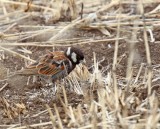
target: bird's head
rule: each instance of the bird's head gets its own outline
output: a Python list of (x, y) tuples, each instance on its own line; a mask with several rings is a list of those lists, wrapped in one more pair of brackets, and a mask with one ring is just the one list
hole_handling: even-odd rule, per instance
[(85, 63), (85, 60), (83, 52), (79, 49), (74, 47), (68, 47), (66, 51), (65, 50), (65, 55), (70, 59), (72, 63), (77, 64), (81, 63)]

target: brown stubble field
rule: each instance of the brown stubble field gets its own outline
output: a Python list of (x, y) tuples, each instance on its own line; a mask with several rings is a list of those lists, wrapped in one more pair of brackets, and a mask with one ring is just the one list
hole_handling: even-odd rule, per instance
[[(160, 4), (159, 0), (63, 0), (37, 0), (33, 1), (29, 0), (1, 0), (0, 3), (0, 129), (14, 129), (33, 128), (40, 129), (57, 128), (61, 129), (66, 128), (73, 128), (85, 129), (92, 128), (97, 129), (101, 128), (116, 129), (125, 129), (129, 128), (138, 129), (156, 129), (160, 128), (160, 58)], [(84, 52), (86, 60), (86, 65), (80, 65), (66, 78), (56, 83), (54, 87), (48, 84), (47, 79), (38, 80), (36, 76), (16, 76), (8, 77), (15, 72), (23, 68), (35, 60), (40, 56), (44, 55), (48, 51), (63, 50), (69, 46), (75, 46), (79, 48)], [(55, 86), (58, 90), (55, 94)]]

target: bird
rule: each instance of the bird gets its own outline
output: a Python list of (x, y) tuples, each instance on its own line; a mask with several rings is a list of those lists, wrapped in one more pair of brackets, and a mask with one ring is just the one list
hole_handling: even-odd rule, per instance
[(52, 83), (56, 82), (56, 81), (64, 78), (68, 75), (75, 69), (76, 65), (78, 65), (81, 63), (85, 63), (85, 60), (83, 52), (78, 48), (74, 47), (69, 47), (64, 51), (58, 51), (50, 52), (50, 51), (46, 54), (45, 55), (40, 57), (36, 62), (29, 65), (25, 68), (16, 72), (15, 74), (18, 75), (39, 75), (52, 77), (51, 78)]

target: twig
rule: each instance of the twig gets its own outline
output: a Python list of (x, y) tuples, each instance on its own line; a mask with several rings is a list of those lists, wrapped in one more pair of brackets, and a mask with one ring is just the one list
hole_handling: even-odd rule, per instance
[[(144, 8), (142, 4), (143, 3), (140, 3), (141, 7), (141, 11), (143, 11), (141, 13), (143, 17), (143, 28), (144, 26), (143, 32), (144, 42), (146, 51), (146, 55), (148, 66), (149, 64), (148, 75), (148, 79), (147, 83), (148, 87), (148, 95), (152, 94), (151, 93), (151, 83), (152, 77), (151, 64), (151, 60), (150, 49), (148, 41), (147, 31), (145, 18), (144, 15)], [(142, 2), (141, 0), (139, 1)]]
[(0, 92), (6, 87), (8, 86), (8, 83), (4, 84), (0, 89)]
[(78, 42), (77, 40), (75, 41), (59, 41), (59, 40), (52, 42), (54, 41), (39, 42), (31, 42), (21, 43), (23, 42), (17, 43), (9, 43), (3, 42), (5, 43), (0, 43), (1, 46), (33, 46), (46, 47), (61, 46), (65, 46), (76, 45), (81, 44), (96, 43), (102, 42), (106, 43), (112, 41), (118, 40), (122, 40), (126, 39), (125, 37), (123, 38), (117, 38), (119, 39), (115, 38), (110, 39), (94, 40), (82, 41)]
[[(1, 0), (1, 2), (2, 2), (10, 4), (15, 4), (20, 5), (27, 6), (27, 3), (14, 1), (6, 0)], [(46, 10), (46, 9), (51, 11), (55, 11), (55, 9), (43, 6), (32, 4), (29, 6), (36, 8), (38, 8)]]
[(14, 55), (12, 56), (17, 56), (30, 61), (33, 62), (35, 62), (35, 60), (33, 60), (25, 56), (13, 51), (8, 49), (1, 46), (0, 45), (0, 49), (4, 50), (12, 54)]
[(13, 129), (25, 129), (26, 128), (27, 129), (28, 127), (32, 127), (32, 128), (40, 126), (52, 125), (52, 122), (50, 120), (49, 122), (45, 122), (36, 124), (34, 124), (27, 126), (23, 126), (12, 128)]
[(50, 120), (51, 118), (53, 128), (54, 128), (56, 121), (55, 122), (55, 117), (54, 117), (52, 112), (49, 106), (49, 105), (46, 104), (46, 107), (50, 116)]
[(60, 117), (59, 114), (58, 110), (56, 105), (54, 103), (54, 107), (56, 115), (58, 120), (58, 124), (60, 129), (63, 129), (63, 125)]
[[(120, 36), (120, 17), (118, 19), (117, 34), (116, 36), (117, 40), (115, 42), (115, 47), (114, 51), (113, 64), (112, 71), (113, 69), (113, 84), (114, 88), (115, 102), (115, 106), (117, 112), (118, 110), (119, 105), (118, 96), (117, 81), (116, 74), (116, 70), (117, 60), (118, 52), (119, 40), (118, 40)], [(120, 12), (119, 11), (119, 16), (120, 16)]]

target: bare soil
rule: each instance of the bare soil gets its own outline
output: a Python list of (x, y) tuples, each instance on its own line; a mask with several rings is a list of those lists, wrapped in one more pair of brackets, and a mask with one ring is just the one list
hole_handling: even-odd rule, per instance
[[(4, 125), (19, 124), (28, 126), (33, 124), (47, 122), (51, 120), (46, 105), (48, 104), (52, 111), (55, 113), (54, 106), (56, 105), (60, 115), (60, 118), (67, 120), (65, 113), (64, 106), (62, 102), (64, 96), (62, 92), (55, 94), (54, 87), (40, 82), (39, 81), (33, 82), (33, 76), (29, 84), (27, 84), (29, 78), (25, 76), (15, 76), (10, 78), (6, 81), (0, 82), (0, 125)], [(76, 45), (79, 48), (84, 52), (87, 63), (86, 65), (91, 73), (93, 73), (93, 54), (95, 51), (98, 62), (100, 62), (99, 67), (100, 70), (106, 70), (103, 74), (105, 77), (107, 73), (112, 70), (112, 66), (115, 47), (115, 41), (105, 42), (107, 41), (100, 41), (100, 40), (112, 38), (116, 36), (116, 34), (114, 31), (112, 36), (103, 35), (100, 31), (92, 29), (93, 30), (84, 30), (74, 29), (67, 34), (62, 38), (69, 39), (75, 38), (82, 39), (86, 38), (92, 40), (99, 40), (99, 42)], [(26, 65), (26, 61), (7, 52), (0, 52), (0, 80), (5, 79), (9, 69), (9, 73), (19, 70)], [(145, 73), (145, 68), (148, 68), (146, 57), (146, 51), (145, 46), (143, 41), (139, 39), (135, 46), (135, 53), (133, 63), (133, 77), (136, 77), (140, 67), (143, 62), (145, 65), (142, 70), (140, 77), (142, 80)], [(125, 78), (126, 74), (127, 64), (129, 53), (129, 43), (125, 40), (119, 40), (118, 58), (118, 62), (116, 74), (117, 78)], [(74, 108), (77, 109), (80, 104), (83, 108), (84, 115), (87, 111), (85, 105), (90, 102), (88, 98), (87, 100), (89, 88), (89, 82), (85, 82), (85, 88), (83, 88), (84, 95), (77, 94), (73, 91), (67, 89), (69, 84), (65, 84), (66, 86), (66, 92), (68, 100), (68, 105), (70, 105)], [(64, 18), (58, 21), (54, 21), (46, 23), (43, 18), (37, 16), (37, 17), (32, 16), (17, 23), (18, 25), (14, 27), (7, 32), (8, 34), (21, 32), (25, 31), (18, 26), (25, 24), (32, 25), (46, 25), (44, 26), (54, 25), (58, 22), (69, 22), (69, 20)], [(149, 42), (150, 52), (151, 56), (153, 73), (156, 73), (152, 76), (158, 76), (160, 67), (160, 58), (159, 53), (160, 47), (160, 43)], [(63, 50), (67, 47), (57, 46), (55, 47), (27, 47), (28, 50), (32, 51), (32, 54), (28, 54), (30, 58), (36, 60), (40, 56), (44, 54), (49, 50)], [(132, 89), (141, 101), (147, 98), (147, 89), (142, 86), (142, 89)], [(23, 43), (30, 41), (31, 42), (46, 41), (51, 35), (41, 35), (27, 40), (22, 40)], [(160, 83), (159, 79), (152, 83), (152, 92), (155, 92), (157, 96), (160, 94)], [(160, 36), (159, 29), (154, 28), (153, 33), (155, 41), (160, 41)], [(23, 47), (10, 47), (10, 49), (18, 52), (23, 54), (23, 52), (19, 52), (18, 49)], [(121, 37), (125, 36), (127, 32), (122, 32)], [(140, 33), (138, 37), (143, 38), (143, 33)], [(63, 121), (63, 125), (67, 125), (67, 121)], [(52, 127), (50, 123), (50, 126), (46, 126), (47, 129)], [(95, 93), (95, 100), (99, 98), (97, 96)], [(4, 84), (6, 86), (3, 88)], [(109, 32), (112, 33), (112, 31)]]
[[(0, 124), (16, 124), (20, 123), (23, 125), (28, 125), (40, 122), (45, 122), (49, 121), (50, 117), (47, 112), (47, 111), (39, 115), (36, 114), (46, 110), (45, 104), (49, 104), (50, 107), (53, 108), (53, 105), (56, 104), (60, 113), (60, 117), (65, 117), (64, 112), (61, 102), (60, 103), (59, 97), (56, 97), (52, 86), (44, 86), (37, 83), (26, 85), (27, 81), (27, 77), (19, 76), (9, 79), (8, 84), (0, 93), (1, 98), (0, 102), (1, 104), (0, 109), (1, 107), (0, 114)], [(80, 45), (78, 47), (82, 49), (85, 55), (85, 56), (89, 70), (92, 72), (92, 68), (89, 67), (93, 64), (93, 52), (97, 53), (96, 54), (97, 60), (104, 60), (99, 64), (100, 69), (107, 66), (111, 65), (113, 61), (114, 47), (114, 42), (107, 43), (103, 43), (99, 42), (100, 43)], [(21, 69), (21, 67), (24, 67), (24, 61), (21, 59), (12, 56), (6, 53), (4, 57), (8, 58), (1, 61), (1, 72), (3, 72), (1, 75), (1, 79), (3, 79), (4, 71), (8, 69), (13, 72), (16, 69)], [(120, 42), (118, 55), (119, 59), (123, 54), (127, 54), (120, 62), (118, 67), (117, 76), (125, 77), (127, 64), (127, 59), (128, 51), (126, 42)], [(139, 68), (141, 63), (146, 63), (146, 58), (145, 47), (143, 43), (139, 42), (136, 47), (137, 53), (137, 57), (136, 55), (134, 65), (135, 77)], [(84, 104), (86, 103), (83, 95), (79, 95), (73, 92), (67, 91), (67, 96), (70, 105), (76, 107), (80, 104)], [(153, 65), (160, 64), (160, 55), (159, 57), (160, 44), (150, 43), (151, 57)], [(46, 48), (42, 50), (41, 48), (37, 48), (37, 49), (32, 55), (33, 59), (41, 55), (47, 50), (52, 48)], [(142, 94), (140, 98), (145, 99), (147, 95), (147, 91), (143, 90), (140, 90), (138, 95)], [(158, 81), (153, 85), (156, 85), (155, 89), (160, 94), (159, 81)], [(14, 106), (17, 104), (24, 104), (25, 108), (18, 107)], [(8, 107), (4, 107), (4, 101), (2, 98), (6, 99)], [(89, 33), (94, 35), (96, 32), (92, 31), (84, 32), (85, 33)], [(11, 108), (11, 110), (8, 114), (4, 111)], [(65, 48), (58, 48), (57, 46), (56, 50), (63, 49)], [(20, 109), (20, 114), (13, 113), (18, 112)], [(156, 37), (158, 41), (160, 38)], [(3, 83), (1, 87), (5, 84)], [(63, 95), (60, 96), (63, 97)], [(10, 116), (10, 118), (7, 117)]]

